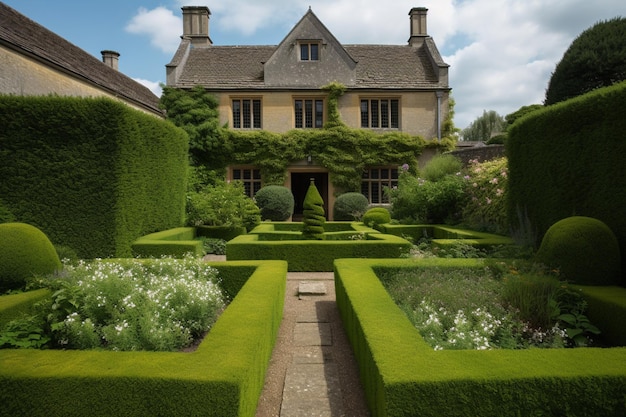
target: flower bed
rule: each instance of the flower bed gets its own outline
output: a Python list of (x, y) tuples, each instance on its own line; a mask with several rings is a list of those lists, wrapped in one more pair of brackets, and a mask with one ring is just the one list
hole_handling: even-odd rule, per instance
[[(456, 265), (476, 264), (483, 261), (463, 259), (383, 260), (379, 259), (359, 260), (342, 259), (335, 262), (335, 277), (337, 304), (357, 361), (372, 416), (460, 416), (545, 415), (593, 416), (624, 415), (626, 392), (626, 348), (595, 348), (561, 349), (436, 351), (424, 341), (405, 315), (395, 304), (382, 285), (374, 270), (385, 268), (413, 268), (432, 263)], [(621, 311), (626, 310), (626, 289), (621, 288)], [(593, 321), (605, 332), (605, 324), (594, 316)]]
[[(194, 353), (165, 352), (64, 351), (18, 350), (0, 350), (0, 400), (3, 415), (47, 416), (52, 415), (83, 415), (100, 416), (123, 415), (144, 416), (165, 415), (254, 416), (257, 402), (263, 386), (265, 374), (282, 317), (287, 265), (282, 261), (211, 263), (220, 272), (226, 294), (236, 295)], [(0, 297), (0, 311), (4, 310), (4, 297)]]

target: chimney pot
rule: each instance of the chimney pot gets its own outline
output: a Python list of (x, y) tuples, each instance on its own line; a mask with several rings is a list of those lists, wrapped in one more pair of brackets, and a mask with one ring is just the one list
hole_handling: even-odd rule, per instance
[(104, 64), (117, 71), (118, 69), (119, 62), (119, 58), (120, 54), (118, 52), (110, 50), (103, 50), (102, 52), (101, 50), (102, 57), (102, 61)]
[(428, 9), (424, 7), (416, 7), (411, 9), (409, 13), (410, 19), (410, 32), (409, 45), (414, 46), (419, 46), (423, 44), (424, 38), (428, 36), (427, 31), (427, 13)]
[(211, 12), (207, 6), (186, 6), (182, 7), (183, 21), (183, 38), (190, 39), (193, 45), (211, 45), (212, 42), (209, 36), (209, 21)]

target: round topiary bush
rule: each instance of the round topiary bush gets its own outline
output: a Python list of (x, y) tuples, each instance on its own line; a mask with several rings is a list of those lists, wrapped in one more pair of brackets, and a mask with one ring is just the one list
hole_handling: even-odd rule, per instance
[(369, 227), (373, 227), (374, 228), (378, 225), (388, 223), (392, 220), (389, 212), (386, 208), (382, 207), (376, 207), (370, 209), (363, 215), (362, 222)]
[(368, 200), (363, 194), (356, 192), (348, 192), (338, 196), (333, 207), (333, 219), (336, 221), (349, 221), (360, 220), (366, 211), (369, 204)]
[(544, 236), (537, 254), (537, 260), (550, 267), (558, 269), (565, 279), (573, 283), (591, 285), (610, 285), (619, 284), (620, 274), (620, 252), (617, 238), (608, 226), (601, 221), (593, 218), (578, 216), (574, 216), (560, 220), (551, 226)]
[(58, 255), (53, 245), (45, 234), (36, 227), (22, 223), (2, 223), (0, 227), (0, 291), (20, 288), (25, 285), (26, 279), (34, 275), (41, 275), (50, 274), (61, 269), (61, 263)]
[(283, 221), (288, 220), (293, 213), (294, 207), (294, 198), (290, 189), (284, 186), (270, 185), (261, 188), (255, 195), (255, 201), (260, 210), (262, 220), (279, 221)]

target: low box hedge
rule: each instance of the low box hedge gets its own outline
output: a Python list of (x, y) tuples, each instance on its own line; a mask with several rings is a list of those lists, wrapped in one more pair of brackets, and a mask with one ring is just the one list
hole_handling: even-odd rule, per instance
[(149, 234), (136, 239), (131, 245), (133, 257), (160, 257), (164, 255), (178, 257), (182, 257), (188, 254), (198, 257), (202, 256), (204, 253), (202, 242), (196, 239), (196, 232), (194, 227), (179, 227)]
[(400, 236), (408, 236), (416, 242), (420, 239), (424, 238), (428, 238), (432, 239), (432, 244), (441, 247), (458, 244), (460, 241), (465, 244), (483, 248), (488, 248), (501, 245), (510, 245), (514, 243), (513, 239), (507, 236), (498, 235), (489, 233), (479, 232), (443, 225), (407, 225), (383, 224), (376, 227), (384, 233)]
[[(343, 259), (335, 261), (335, 279), (337, 304), (360, 370), (361, 379), (372, 416), (519, 416), (626, 416), (626, 348), (599, 348), (466, 351), (436, 351), (424, 341), (405, 315), (395, 304), (376, 275), (376, 270), (384, 268), (410, 268), (447, 265), (483, 267), (482, 260), (464, 259), (448, 259), (358, 260)], [(598, 321), (601, 330), (607, 323)]]
[[(355, 230), (351, 235), (359, 234), (359, 230), (363, 231), (363, 239), (353, 240), (335, 240), (331, 237), (327, 240), (308, 240), (290, 239), (285, 235), (286, 231), (271, 232), (270, 226), (266, 225), (267, 232), (255, 229), (249, 234), (237, 237), (226, 244), (226, 256), (228, 260), (281, 259), (288, 262), (289, 271), (333, 271), (333, 260), (340, 258), (396, 258), (409, 251), (411, 247), (411, 243), (400, 237), (381, 233), (369, 228)], [(366, 232), (365, 229), (372, 231)]]
[(43, 299), (51, 293), (47, 290), (42, 289), (38, 290), (14, 294), (10, 295), (0, 296), (0, 328), (10, 321), (24, 314), (30, 314), (32, 310), (32, 305), (37, 302)]
[(236, 291), (238, 286), (244, 284), (195, 352), (188, 353), (36, 350), (0, 350), (0, 415), (5, 416), (178, 416), (253, 417), (255, 412), (283, 312), (287, 265), (282, 261), (243, 262), (214, 263), (224, 280), (236, 279), (230, 289)]

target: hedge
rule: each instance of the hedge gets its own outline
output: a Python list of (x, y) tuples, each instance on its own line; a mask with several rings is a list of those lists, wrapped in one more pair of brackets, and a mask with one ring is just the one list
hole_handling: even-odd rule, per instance
[[(327, 233), (330, 237), (324, 240), (301, 240), (299, 232), (274, 232), (270, 231), (264, 232), (257, 230), (261, 228), (271, 228), (266, 224), (255, 228), (250, 234), (239, 236), (226, 244), (226, 256), (228, 260), (280, 259), (288, 262), (289, 271), (333, 271), (333, 260), (340, 258), (397, 258), (408, 252), (411, 247), (411, 243), (401, 237), (379, 233), (373, 229), (365, 228), (360, 223), (355, 223), (355, 227), (361, 230), (349, 232), (335, 232), (340, 235), (359, 236), (356, 240), (339, 240), (332, 232)], [(294, 223), (294, 227), (302, 227), (302, 223)]]
[(132, 253), (134, 257), (156, 257), (167, 256), (182, 257), (188, 254), (198, 257), (202, 256), (204, 253), (202, 242), (196, 239), (196, 230), (192, 227), (180, 227), (150, 234), (141, 237), (134, 241), (132, 245)]
[[(366, 260), (343, 259), (335, 261), (336, 298), (341, 317), (357, 361), (368, 404), (373, 417), (410, 416), (541, 416), (565, 415), (572, 416), (626, 416), (626, 348), (592, 348), (560, 349), (436, 351), (424, 341), (405, 315), (386, 292), (375, 271), (384, 268), (410, 268), (448, 265), (483, 268), (483, 261), (472, 259)], [(597, 322), (602, 329), (606, 322)]]
[(480, 232), (448, 226), (440, 225), (407, 225), (383, 224), (376, 227), (384, 233), (391, 234), (398, 236), (405, 236), (409, 237), (415, 242), (423, 238), (428, 238), (432, 239), (432, 244), (440, 247), (444, 247), (457, 244), (462, 243), (482, 248), (489, 248), (501, 245), (510, 245), (514, 243), (513, 239), (509, 237), (488, 233)]
[[(220, 417), (253, 417), (264, 383), (265, 375), (282, 317), (285, 292), (287, 264), (279, 261), (261, 262), (219, 262), (211, 265), (217, 268), (224, 279), (239, 275), (239, 283), (246, 282), (194, 353), (34, 350), (0, 350), (0, 414), (8, 416), (110, 416), (117, 415), (150, 416), (197, 415)], [(250, 273), (252, 267), (253, 272), (246, 281), (241, 275)]]
[(151, 232), (181, 226), (184, 215), (188, 151), (188, 138), (184, 131), (165, 121), (131, 108), (120, 102), (105, 98), (0, 96), (0, 194), (6, 207), (18, 221), (31, 224), (41, 229), (54, 244), (72, 247), (81, 258), (130, 256), (132, 242), (138, 237)]
[(51, 293), (47, 290), (41, 289), (37, 290), (2, 296), (0, 296), (0, 328), (1, 328), (10, 321), (19, 317), (25, 314), (29, 315), (32, 311), (32, 305), (37, 302), (47, 297)]
[(595, 218), (607, 224), (615, 234), (620, 244), (622, 277), (626, 271), (626, 216), (622, 213), (626, 198), (626, 119), (623, 114), (626, 107), (626, 81), (610, 87), (602, 88), (570, 100), (559, 103), (531, 113), (520, 119), (509, 128), (506, 145), (509, 167), (509, 218), (518, 223), (517, 228), (535, 233), (534, 239), (537, 246), (548, 228), (559, 220), (572, 216), (585, 216)]

